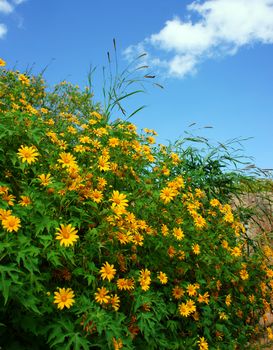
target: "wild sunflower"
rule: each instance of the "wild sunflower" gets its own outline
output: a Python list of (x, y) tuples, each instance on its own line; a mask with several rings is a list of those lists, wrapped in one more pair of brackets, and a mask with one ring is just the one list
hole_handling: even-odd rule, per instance
[(186, 303), (190, 313), (192, 313), (196, 311), (196, 306), (194, 301), (190, 299), (191, 300), (186, 301), (188, 302)]
[(30, 83), (30, 82), (29, 78), (24, 75), (25, 74), (20, 74), (18, 78), (20, 82), (21, 80), (22, 84), (27, 85), (31, 84)]
[(196, 228), (199, 229), (201, 229), (205, 227), (206, 225), (206, 221), (201, 215), (197, 215), (194, 219), (194, 223)]
[(108, 142), (109, 146), (114, 148), (115, 147), (119, 145), (119, 139), (114, 137), (111, 138), (110, 137)]
[(114, 337), (113, 339), (113, 342), (114, 350), (119, 350), (123, 348), (123, 343), (121, 339), (117, 339), (117, 341)]
[(235, 246), (232, 250), (231, 255), (236, 257), (240, 257), (242, 254), (241, 248), (237, 246)]
[(239, 273), (242, 280), (247, 280), (249, 277), (249, 275), (246, 269), (241, 269)]
[(18, 218), (14, 216), (10, 215), (11, 216), (7, 216), (3, 221), (2, 219), (2, 224), (5, 229), (9, 232), (15, 231), (16, 232), (18, 231), (21, 225), (20, 224), (21, 220)]
[(200, 248), (199, 244), (193, 244), (192, 246), (192, 250), (195, 255), (199, 255), (200, 253)]
[(104, 287), (97, 289), (97, 293), (95, 293), (95, 299), (98, 303), (102, 304), (105, 303), (107, 304), (110, 300), (110, 296), (108, 295), (109, 291)]
[(11, 210), (7, 210), (0, 208), (0, 220), (2, 220), (2, 221), (6, 219), (10, 216), (11, 216), (12, 212)]
[(197, 299), (199, 303), (204, 303), (208, 304), (209, 302), (209, 293), (207, 292), (206, 291), (203, 295), (199, 294), (198, 297), (198, 299)]
[(100, 270), (100, 273), (103, 280), (105, 279), (109, 279), (107, 280), (110, 281), (114, 278), (116, 272), (116, 268), (115, 270), (114, 265), (111, 265), (107, 262), (105, 262), (103, 266)]
[(174, 228), (173, 230), (173, 234), (178, 241), (179, 239), (179, 241), (183, 239), (184, 238), (184, 234), (182, 229), (180, 228)]
[(103, 196), (102, 192), (96, 189), (92, 191), (90, 195), (90, 197), (94, 202), (99, 203), (102, 201), (103, 197)]
[(29, 146), (31, 147), (21, 145), (17, 153), (18, 155), (21, 159), (23, 163), (26, 162), (29, 164), (30, 164), (36, 161), (39, 154), (37, 151), (36, 147), (32, 146)]
[(27, 196), (21, 196), (21, 200), (19, 202), (20, 205), (23, 206), (27, 206), (31, 204), (32, 203), (30, 198)]
[(188, 305), (185, 303), (181, 303), (179, 306), (179, 311), (181, 315), (181, 316), (188, 317), (190, 315), (190, 311)]
[(161, 284), (166, 284), (168, 282), (168, 278), (166, 274), (167, 273), (165, 273), (161, 271), (160, 271), (158, 275), (158, 278)]
[(200, 337), (200, 340), (198, 341), (197, 342), (199, 346), (199, 350), (207, 350), (209, 349), (208, 344), (204, 337)]
[(197, 294), (196, 289), (198, 289), (196, 285), (192, 284), (189, 284), (187, 287), (187, 292), (189, 296), (196, 296)]
[(118, 310), (120, 306), (120, 299), (117, 295), (117, 294), (113, 295), (112, 295), (110, 300), (110, 304), (115, 311), (119, 311)]
[(169, 187), (165, 187), (167, 188), (162, 189), (160, 194), (160, 198), (164, 203), (165, 204), (169, 203), (175, 196), (176, 194), (175, 190)]
[(78, 231), (70, 224), (65, 226), (66, 225), (60, 224), (61, 227), (57, 229), (56, 236), (57, 234), (56, 239), (59, 240), (60, 240), (60, 245), (64, 245), (66, 246), (73, 245), (74, 243), (79, 237), (77, 234)]
[(117, 286), (119, 290), (133, 290), (134, 288), (134, 281), (133, 279), (129, 279), (119, 278), (117, 281)]
[(0, 57), (0, 67), (2, 67), (6, 66), (6, 62), (2, 59)]
[(62, 310), (64, 307), (69, 308), (70, 308), (75, 301), (74, 298), (74, 293), (72, 289), (70, 288), (64, 289), (66, 288), (59, 288), (59, 291), (55, 292), (54, 293), (54, 303), (56, 303), (58, 308)]
[(61, 163), (62, 167), (69, 167), (76, 164), (76, 158), (70, 153), (63, 152), (61, 153), (60, 154), (60, 159), (58, 159), (58, 162)]
[(113, 191), (112, 197), (110, 199), (111, 202), (113, 202), (112, 205), (113, 208), (117, 206), (120, 207), (124, 208), (124, 207), (128, 206), (128, 201), (125, 194), (119, 193), (119, 191)]
[(173, 295), (175, 299), (180, 299), (184, 294), (184, 292), (182, 288), (178, 286), (175, 286), (172, 291), (172, 295)]
[(42, 174), (38, 176), (41, 183), (41, 185), (46, 186), (50, 184), (52, 180), (51, 175), (50, 173), (46, 175), (44, 174)]
[(110, 164), (108, 160), (110, 159), (107, 157), (100, 156), (98, 162), (98, 167), (100, 170), (101, 171), (109, 171), (110, 169)]

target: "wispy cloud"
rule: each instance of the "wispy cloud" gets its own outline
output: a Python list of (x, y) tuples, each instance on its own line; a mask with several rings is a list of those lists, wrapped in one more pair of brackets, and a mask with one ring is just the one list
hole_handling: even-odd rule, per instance
[(24, 2), (28, 0), (13, 0), (13, 3), (17, 5), (19, 5)]
[(12, 12), (13, 12), (14, 8), (13, 7), (8, 1), (4, 0), (0, 0), (0, 13), (9, 14)]
[(151, 35), (136, 45), (132, 45), (125, 50), (124, 55), (130, 60), (140, 53), (147, 52), (146, 61), (150, 66), (157, 67), (164, 70), (168, 76), (173, 76), (182, 78), (187, 75), (195, 73), (201, 62), (208, 59), (230, 55), (235, 55), (240, 48), (258, 43), (267, 44), (273, 44), (273, 0), (201, 0), (194, 1), (187, 6), (187, 13), (184, 19), (176, 16), (172, 19), (167, 21), (159, 32)]
[(6, 35), (7, 29), (5, 25), (0, 23), (0, 39), (4, 37)]
[[(7, 0), (0, 0), (0, 14), (9, 15), (14, 12), (14, 11), (16, 7), (17, 6), (26, 1), (27, 0), (12, 0), (12, 2)], [(6, 25), (2, 23), (0, 23), (0, 39), (5, 37), (6, 34), (8, 30)]]

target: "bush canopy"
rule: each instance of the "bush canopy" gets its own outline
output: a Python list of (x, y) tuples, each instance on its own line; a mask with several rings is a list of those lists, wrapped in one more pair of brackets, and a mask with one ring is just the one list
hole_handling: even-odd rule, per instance
[(64, 81), (48, 92), (42, 77), (6, 69), (4, 60), (0, 60), (0, 176), (0, 345), (5, 349), (148, 349), (211, 349), (243, 349), (259, 330), (259, 319), (269, 309), (273, 285), (273, 270), (268, 262), (273, 250), (268, 246), (261, 248), (247, 236), (243, 223), (230, 205), (228, 192), (235, 180), (232, 174), (224, 172), (216, 159), (206, 168), (198, 168), (188, 149), (159, 145), (155, 142), (156, 132), (146, 128), (139, 134), (135, 125), (121, 119), (110, 120), (93, 100), (93, 95), (88, 87), (82, 91), (76, 86)]

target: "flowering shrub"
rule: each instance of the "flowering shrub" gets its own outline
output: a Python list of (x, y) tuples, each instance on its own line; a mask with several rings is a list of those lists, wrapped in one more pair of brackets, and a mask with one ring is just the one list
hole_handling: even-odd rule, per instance
[(258, 330), (258, 320), (270, 307), (270, 297), (273, 286), (273, 272), (267, 260), (272, 253), (270, 246), (261, 250), (245, 234), (244, 227), (222, 195), (214, 196), (197, 183), (202, 184), (201, 178), (189, 179), (186, 159), (171, 149), (155, 143), (156, 132), (146, 129), (140, 135), (133, 124), (118, 119), (110, 122), (97, 105), (92, 102), (92, 95), (88, 89), (82, 91), (68, 83), (61, 83), (48, 93), (41, 77), (29, 76), (5, 69), (4, 61), (0, 60), (1, 69), (0, 78), (0, 238), (0, 344), (5, 349), (189, 349), (242, 349)]

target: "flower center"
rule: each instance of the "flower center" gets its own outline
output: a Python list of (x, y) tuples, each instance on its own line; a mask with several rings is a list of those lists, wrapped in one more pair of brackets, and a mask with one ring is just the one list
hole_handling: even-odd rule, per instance
[(70, 237), (70, 233), (66, 230), (64, 230), (62, 234), (63, 238), (68, 239)]
[(61, 300), (62, 302), (66, 302), (67, 300), (67, 296), (63, 295), (62, 297), (61, 295)]

